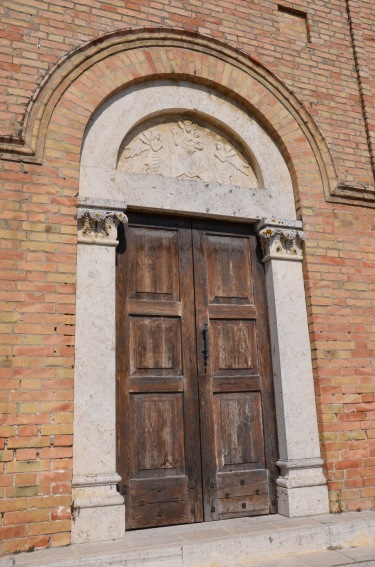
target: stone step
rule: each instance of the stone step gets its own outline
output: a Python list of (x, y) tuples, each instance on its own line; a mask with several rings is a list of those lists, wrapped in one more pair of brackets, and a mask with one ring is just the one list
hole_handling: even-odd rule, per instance
[[(321, 553), (328, 550), (339, 551), (345, 548), (368, 546), (375, 545), (375, 512), (354, 512), (338, 515), (325, 515), (290, 519), (278, 515), (253, 518), (244, 518), (208, 523), (160, 528), (127, 532), (122, 540), (75, 545), (64, 548), (36, 551), (13, 556), (12, 563), (14, 567), (233, 567), (239, 565), (253, 565), (268, 561), (279, 561), (288, 556)], [(345, 556), (342, 565), (346, 563)]]
[(230, 567), (375, 567), (375, 546), (351, 548), (343, 548), (339, 550), (328, 550), (322, 553), (302, 554), (297, 555), (259, 563), (253, 563), (236, 565)]

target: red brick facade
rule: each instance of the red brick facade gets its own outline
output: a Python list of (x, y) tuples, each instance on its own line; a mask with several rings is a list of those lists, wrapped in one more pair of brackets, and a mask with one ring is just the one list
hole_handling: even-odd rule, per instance
[(375, 20), (375, 8), (369, 0), (278, 2), (267, 0), (164, 2), (107, 0), (45, 2), (30, 0), (3, 1), (0, 11), (0, 78), (1, 236), (0, 471), (1, 553), (69, 544), (72, 469), (74, 336), (76, 250), (76, 208), (78, 189), (80, 150), (85, 127), (94, 111), (112, 94), (130, 84), (158, 77), (187, 78), (226, 92), (266, 123), (289, 165), (295, 188), (297, 210), (304, 223), (306, 242), (304, 268), (322, 452), (325, 459), (332, 511), (369, 509), (375, 506), (375, 255), (374, 251), (375, 155), (375, 45), (371, 35)]

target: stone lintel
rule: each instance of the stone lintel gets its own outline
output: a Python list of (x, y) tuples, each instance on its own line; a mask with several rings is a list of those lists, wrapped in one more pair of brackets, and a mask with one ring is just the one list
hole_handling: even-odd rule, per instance
[(127, 209), (127, 204), (121, 200), (112, 199), (108, 199), (85, 197), (78, 197), (78, 208), (93, 209), (124, 211)]

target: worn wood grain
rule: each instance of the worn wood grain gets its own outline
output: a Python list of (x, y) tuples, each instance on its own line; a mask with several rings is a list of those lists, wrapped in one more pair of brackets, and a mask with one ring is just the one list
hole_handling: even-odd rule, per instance
[[(126, 253), (118, 256), (117, 355), (118, 404), (118, 469), (122, 477), (121, 488), (126, 493), (127, 529), (269, 513), (275, 511), (276, 431), (263, 266), (258, 258), (256, 236), (249, 225), (220, 223), (148, 215), (130, 214), (126, 235)], [(206, 362), (202, 353), (206, 347), (209, 351)]]
[[(118, 335), (117, 356), (118, 404), (118, 470), (122, 477), (121, 488), (126, 497), (126, 529), (199, 521), (203, 520), (202, 501), (198, 394), (197, 382), (193, 272), (190, 221), (186, 220), (130, 214), (126, 235), (126, 252), (118, 260)], [(166, 500), (161, 503), (152, 499), (153, 483), (162, 488)], [(139, 499), (139, 482), (143, 482), (144, 498)], [(143, 506), (134, 505), (138, 500), (142, 500)], [(163, 484), (167, 477), (168, 491)]]
[[(214, 520), (256, 513), (263, 514), (274, 510), (273, 498), (275, 479), (268, 474), (268, 466), (273, 467), (277, 454), (275, 433), (272, 384), (270, 380), (271, 361), (269, 348), (266, 304), (264, 290), (264, 271), (256, 252), (257, 242), (251, 227), (247, 225), (199, 221), (193, 221), (193, 237), (199, 382), (200, 396), (204, 506), (205, 520)], [(267, 489), (261, 491), (262, 496), (248, 494), (247, 500), (242, 502), (232, 501), (233, 505), (223, 504), (218, 489), (218, 475), (226, 471), (247, 474), (264, 470)], [(209, 355), (206, 367), (202, 358), (203, 342), (202, 329), (207, 325), (209, 340)]]

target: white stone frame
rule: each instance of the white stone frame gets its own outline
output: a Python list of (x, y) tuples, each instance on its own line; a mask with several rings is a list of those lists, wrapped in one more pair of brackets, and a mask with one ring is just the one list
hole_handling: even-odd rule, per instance
[[(81, 160), (78, 251), (73, 482), (74, 516), (71, 541), (78, 543), (123, 537), (125, 529), (123, 498), (116, 490), (119, 477), (116, 471), (115, 316), (115, 265), (116, 225), (126, 221), (125, 209), (172, 213), (255, 223), (264, 251), (278, 434), (280, 476), (277, 480), (278, 513), (291, 517), (328, 512), (328, 493), (321, 461), (302, 269), (302, 227), (296, 216), (291, 178), (281, 153), (264, 129), (242, 109), (209, 89), (184, 82), (176, 83), (164, 81), (128, 89), (107, 101), (91, 120), (84, 141)], [(234, 133), (254, 159), (262, 180), (262, 188), (256, 190), (184, 179), (172, 179), (156, 175), (128, 174), (116, 170), (118, 152), (123, 139), (133, 127), (149, 117), (165, 112), (197, 115), (229, 134)]]

